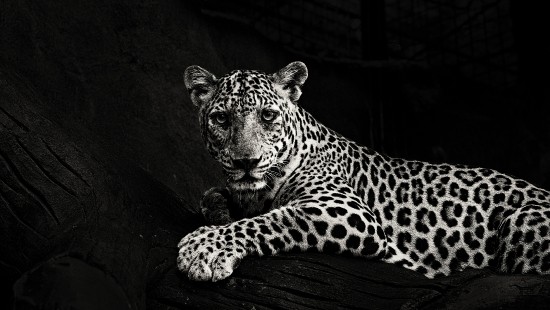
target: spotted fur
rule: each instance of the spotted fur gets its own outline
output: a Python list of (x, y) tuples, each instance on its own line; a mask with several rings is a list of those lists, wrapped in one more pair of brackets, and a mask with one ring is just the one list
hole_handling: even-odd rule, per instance
[[(203, 214), (216, 225), (203, 227), (183, 238), (179, 244), (178, 268), (192, 279), (216, 281), (228, 277), (241, 259), (248, 254), (269, 255), (284, 251), (316, 249), (323, 252), (346, 253), (396, 264), (420, 272), (430, 278), (445, 275), (470, 267), (476, 268), (493, 267), (502, 272), (550, 274), (550, 193), (526, 182), (489, 169), (443, 164), (435, 164), (391, 158), (350, 141), (319, 123), (297, 104), (308, 71), (303, 63), (294, 62), (271, 76), (260, 72), (238, 70), (220, 78), (197, 66), (188, 67), (185, 74), (185, 82), (194, 104), (198, 106), (202, 134), (209, 153), (221, 163), (228, 177), (227, 188), (214, 188), (206, 192), (202, 205)], [(237, 209), (240, 220), (233, 221), (230, 205)]]

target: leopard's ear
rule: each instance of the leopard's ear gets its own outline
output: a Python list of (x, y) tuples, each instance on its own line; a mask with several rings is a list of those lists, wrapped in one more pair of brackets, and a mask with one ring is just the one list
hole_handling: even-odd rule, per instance
[(306, 66), (303, 62), (297, 61), (289, 64), (288, 65), (272, 75), (272, 79), (277, 92), (281, 97), (286, 98), (295, 103), (297, 102), (301, 95), (301, 88), (308, 76), (308, 71)]
[(185, 69), (184, 76), (184, 81), (185, 85), (189, 92), (191, 100), (195, 106), (200, 106), (210, 100), (215, 92), (216, 88), (216, 78), (213, 74), (199, 66), (193, 65)]

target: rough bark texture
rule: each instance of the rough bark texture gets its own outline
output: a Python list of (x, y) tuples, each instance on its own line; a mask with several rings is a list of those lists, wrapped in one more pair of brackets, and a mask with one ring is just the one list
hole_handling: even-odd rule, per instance
[[(201, 64), (216, 72), (225, 72), (227, 67), (275, 68), (293, 59), (245, 31), (222, 32), (223, 25), (202, 19), (188, 3), (176, 1), (142, 1), (139, 5), (124, 1), (93, 1), (77, 4), (70, 1), (40, 4), (24, 1), (0, 1), (0, 252), (1, 290), (13, 299), (4, 299), (6, 306), (13, 301), (18, 308), (63, 309), (166, 309), (189, 308), (304, 309), (402, 309), (546, 308), (550, 301), (550, 278), (541, 276), (505, 276), (486, 271), (468, 271), (443, 279), (429, 280), (416, 273), (390, 265), (354, 258), (312, 253), (294, 253), (264, 258), (247, 257), (230, 279), (217, 283), (193, 283), (175, 269), (176, 245), (180, 238), (200, 225), (201, 221), (195, 210), (202, 190), (220, 183), (219, 171), (203, 149), (194, 113), (180, 77), (186, 65)], [(336, 90), (325, 89), (325, 98), (352, 96), (353, 81), (335, 68), (333, 76), (317, 82), (321, 89), (329, 82)]]

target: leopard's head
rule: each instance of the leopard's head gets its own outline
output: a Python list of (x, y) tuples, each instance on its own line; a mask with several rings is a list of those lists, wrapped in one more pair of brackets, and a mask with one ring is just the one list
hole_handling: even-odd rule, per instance
[(189, 91), (191, 100), (199, 109), (199, 118), (202, 135), (209, 153), (221, 164), (228, 177), (228, 185), (234, 191), (256, 191), (267, 190), (274, 179), (280, 177), (281, 170), (287, 164), (296, 136), (297, 125), (293, 116), (297, 101), (301, 94), (301, 88), (307, 77), (307, 67), (301, 62), (294, 62), (273, 74), (266, 74), (258, 71), (238, 70), (219, 78), (199, 66), (191, 66), (186, 69), (184, 76), (186, 86)]

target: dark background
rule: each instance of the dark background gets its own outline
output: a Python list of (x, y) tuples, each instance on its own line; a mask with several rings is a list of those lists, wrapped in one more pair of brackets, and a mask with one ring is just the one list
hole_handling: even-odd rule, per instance
[[(201, 192), (223, 181), (220, 170), (203, 148), (196, 115), (181, 79), (186, 66), (197, 64), (218, 75), (244, 68), (274, 72), (294, 60), (304, 61), (310, 70), (300, 104), (320, 121), (349, 138), (395, 157), (490, 167), (550, 189), (550, 113), (547, 87), (550, 55), (545, 31), (549, 26), (542, 10), (520, 0), (451, 1), (435, 0), (338, 1), (334, 0), (288, 1), (123, 1), (49, 2), (0, 0), (0, 269), (3, 275), (2, 290), (21, 306), (70, 305), (78, 309), (112, 299), (137, 308), (172, 308), (228, 305), (260, 308), (265, 299), (284, 308), (315, 304), (318, 308), (358, 305), (338, 302), (351, 296), (341, 286), (316, 288), (310, 282), (302, 283), (304, 273), (314, 279), (323, 278), (318, 262), (336, 266), (356, 266), (356, 259), (302, 256), (277, 259), (246, 260), (231, 282), (207, 287), (187, 282), (173, 269), (178, 239), (202, 223), (195, 212)], [(446, 303), (446, 289), (508, 283), (507, 277), (472, 283), (480, 274), (468, 274), (440, 282), (428, 282), (407, 271), (370, 263), (362, 275), (340, 269), (342, 284), (352, 280), (377, 292), (351, 298), (367, 308), (395, 308), (404, 304), (436, 307)], [(547, 300), (550, 289), (536, 291), (527, 302)], [(338, 296), (335, 300), (322, 300), (325, 291)], [(313, 274), (295, 268), (313, 265)], [(379, 267), (387, 279), (377, 279)], [(113, 308), (122, 307), (116, 302), (105, 302)], [(392, 279), (389, 288), (379, 283)], [(266, 266), (278, 266), (266, 274)], [(518, 292), (500, 291), (509, 296)], [(276, 272), (290, 267), (286, 274)]]

